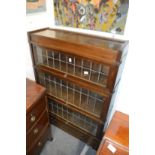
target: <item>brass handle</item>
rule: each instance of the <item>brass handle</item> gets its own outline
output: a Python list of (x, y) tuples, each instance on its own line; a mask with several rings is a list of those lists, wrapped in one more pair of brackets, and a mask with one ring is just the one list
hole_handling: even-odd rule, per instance
[(34, 129), (33, 133), (36, 134), (38, 133), (38, 128)]
[(36, 117), (31, 114), (31, 118), (30, 121), (33, 122), (36, 120)]
[(43, 144), (40, 142), (38, 142), (38, 146), (41, 146)]

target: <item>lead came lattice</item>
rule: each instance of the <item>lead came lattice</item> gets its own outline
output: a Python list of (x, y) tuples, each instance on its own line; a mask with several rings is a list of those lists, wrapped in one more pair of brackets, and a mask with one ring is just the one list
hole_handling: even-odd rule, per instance
[(92, 61), (81, 58), (80, 58), (66, 54), (64, 54), (64, 53), (52, 50), (47, 50), (47, 49), (36, 46), (34, 46), (34, 50), (37, 56), (36, 61), (37, 64), (39, 64), (47, 66), (58, 70), (75, 76), (79, 77), (97, 84), (103, 86), (103, 87), (107, 87), (107, 79), (109, 72), (109, 66), (104, 65), (99, 63), (93, 62)]
[(68, 104), (70, 104), (81, 109), (93, 114), (94, 115), (98, 117), (99, 117), (102, 111), (105, 98), (102, 96), (89, 90), (82, 88), (74, 84), (67, 82), (56, 77), (52, 75), (46, 74), (48, 73), (43, 73), (39, 72), (39, 80), (40, 84), (44, 85), (47, 89), (47, 91), (49, 94), (62, 100)]
[(60, 117), (68, 122), (69, 122), (74, 125), (77, 126), (82, 129), (88, 132), (89, 132), (95, 136), (96, 136), (97, 128), (97, 123), (85, 116), (71, 110), (66, 107), (55, 102), (50, 99), (48, 100), (49, 106), (49, 108), (51, 112)]

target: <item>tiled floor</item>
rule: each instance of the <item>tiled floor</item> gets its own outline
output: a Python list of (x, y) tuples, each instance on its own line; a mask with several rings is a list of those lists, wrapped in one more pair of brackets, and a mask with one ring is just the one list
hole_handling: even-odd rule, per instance
[[(68, 134), (62, 130), (52, 125), (52, 129), (53, 139), (54, 137), (53, 141), (47, 141), (47, 142), (44, 147), (40, 155), (80, 155), (81, 153), (81, 152), (85, 146), (85, 143)], [(97, 152), (90, 147), (89, 148), (86, 154), (85, 155), (95, 155), (96, 153)], [(81, 154), (83, 155), (85, 154)]]

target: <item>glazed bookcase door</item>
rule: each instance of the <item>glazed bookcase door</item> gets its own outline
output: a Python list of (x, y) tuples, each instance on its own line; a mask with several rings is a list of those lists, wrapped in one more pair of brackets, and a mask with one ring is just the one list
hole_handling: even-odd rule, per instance
[(33, 45), (33, 48), (35, 56), (35, 60), (36, 64), (41, 65), (47, 66), (53, 69), (69, 74), (96, 84), (105, 88), (107, 88), (107, 82), (109, 74), (110, 67), (107, 65), (90, 60), (78, 57), (78, 56), (69, 55), (59, 51), (47, 49), (45, 48)]
[(62, 101), (66, 104), (69, 104), (75, 107), (75, 108), (79, 108), (80, 110), (85, 111), (95, 116), (96, 117), (100, 118), (101, 114), (103, 110), (104, 103), (106, 99), (106, 97), (102, 96), (97, 93), (81, 87), (77, 85), (61, 79), (51, 74), (46, 73), (42, 72), (38, 72), (38, 75), (39, 83), (47, 88), (47, 93), (52, 96)]
[(50, 99), (48, 100), (49, 106), (49, 111), (54, 115), (61, 118), (62, 119), (67, 122), (72, 124), (77, 127), (93, 135), (94, 136), (98, 135), (97, 134), (97, 132), (98, 124), (94, 121), (88, 117), (86, 117), (86, 116), (72, 110), (66, 107), (65, 106), (55, 102), (56, 101), (54, 101)]

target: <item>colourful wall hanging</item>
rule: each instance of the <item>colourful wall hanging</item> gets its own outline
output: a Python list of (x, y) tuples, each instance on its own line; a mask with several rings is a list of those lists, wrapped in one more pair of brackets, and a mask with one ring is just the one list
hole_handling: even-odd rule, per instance
[(34, 13), (42, 12), (46, 11), (46, 0), (26, 0), (26, 12), (27, 14)]
[(70, 27), (87, 29), (101, 31), (119, 34), (123, 34), (126, 22), (127, 15), (129, 4), (129, 0), (54, 0), (54, 4), (55, 24), (57, 25)]

